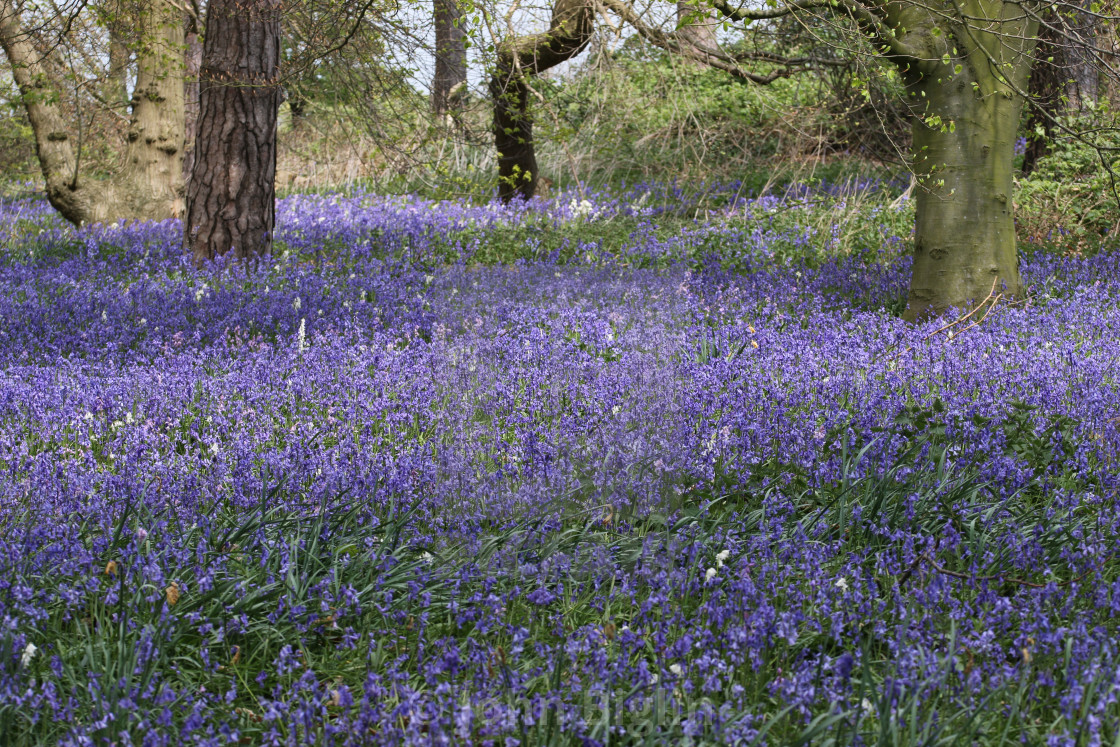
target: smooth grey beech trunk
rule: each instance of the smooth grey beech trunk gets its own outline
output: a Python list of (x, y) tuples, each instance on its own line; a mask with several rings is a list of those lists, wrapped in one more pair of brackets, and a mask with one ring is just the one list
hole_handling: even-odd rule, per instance
[(894, 20), (896, 26), (910, 30), (899, 37), (916, 56), (896, 58), (905, 81), (914, 116), (912, 158), (918, 185), (914, 195), (916, 211), (914, 259), (905, 318), (913, 322), (953, 309), (966, 311), (995, 293), (1014, 298), (1022, 293), (1013, 210), (1014, 146), (1037, 41), (1038, 23), (1017, 4), (998, 0), (964, 0), (956, 5), (931, 0), (926, 4), (912, 4)]
[(277, 0), (211, 0), (208, 5), (200, 75), (199, 114), (191, 178), (188, 186), (184, 238), (185, 247), (197, 266), (231, 251), (237, 259), (270, 253), (275, 220), (275, 183), (278, 111), (281, 99), (279, 80), (281, 3)]
[(749, 22), (822, 11), (849, 18), (883, 58), (896, 66), (904, 82), (913, 119), (912, 165), (917, 177), (914, 260), (905, 319), (913, 322), (952, 309), (967, 309), (986, 300), (992, 291), (1013, 297), (1022, 293), (1014, 231), (1012, 162), (1014, 143), (1038, 39), (1038, 11), (1013, 0), (915, 0), (865, 3), (858, 0), (792, 0), (758, 9), (735, 6), (726, 0), (707, 0), (726, 17)]
[(981, 301), (993, 291), (1015, 296), (1022, 294), (1013, 211), (1013, 151), (1023, 104), (1021, 96), (981, 95), (967, 86), (935, 86), (929, 93), (930, 109), (939, 112), (943, 123), (931, 126), (918, 118), (913, 127), (914, 169), (918, 176), (914, 254), (907, 319), (914, 320)]
[(183, 204), (182, 171), (183, 147), (183, 28), (180, 9), (169, 0), (148, 0), (132, 21), (137, 40), (137, 75), (123, 161), (119, 169), (109, 177), (87, 174), (82, 158), (82, 144), (73, 120), (65, 116), (58, 103), (58, 81), (52, 79), (50, 66), (22, 27), (18, 8), (9, 0), (0, 0), (0, 43), (8, 59), (35, 137), (36, 148), (49, 202), (66, 219), (76, 225), (125, 219), (160, 220), (181, 215)]

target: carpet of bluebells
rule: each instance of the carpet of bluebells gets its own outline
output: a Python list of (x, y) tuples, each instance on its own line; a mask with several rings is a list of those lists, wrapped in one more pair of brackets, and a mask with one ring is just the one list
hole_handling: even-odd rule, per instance
[(912, 212), (891, 185), (823, 186), (748, 200), (733, 185), (694, 191), (647, 185), (510, 206), (368, 196), (293, 196), (280, 201), (276, 256), (252, 266), (193, 268), (181, 257), (178, 223), (67, 228), (34, 198), (0, 203), (0, 743), (7, 745), (687, 744), (1096, 745), (1120, 741), (1120, 511), (1120, 252), (1106, 247), (1088, 257), (1026, 251), (1021, 264), (1031, 295), (953, 324), (951, 317), (912, 327), (902, 323)]

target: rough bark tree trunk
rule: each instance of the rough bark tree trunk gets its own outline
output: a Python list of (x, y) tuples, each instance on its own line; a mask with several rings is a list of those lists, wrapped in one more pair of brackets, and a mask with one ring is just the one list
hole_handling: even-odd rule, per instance
[(539, 177), (532, 131), (533, 123), (529, 108), (529, 90), (528, 76), (538, 74), (577, 55), (590, 41), (593, 30), (593, 5), (587, 0), (555, 0), (549, 30), (539, 34), (506, 39), (499, 45), (497, 66), (488, 86), (494, 104), (494, 132), (499, 174), (499, 198), (508, 202), (515, 197), (530, 198), (535, 194)]
[(435, 36), (435, 65), (432, 85), (431, 102), (433, 114), (440, 116), (447, 114), (455, 108), (456, 101), (460, 99), (467, 80), (467, 64), (465, 41), (465, 31), (462, 26), (463, 16), (456, 0), (433, 0)]
[(137, 78), (124, 162), (119, 172), (104, 180), (82, 174), (81, 154), (82, 144), (76, 127), (63, 114), (57, 102), (57, 89), (46, 64), (21, 26), (18, 10), (10, 0), (0, 0), (0, 43), (8, 59), (32, 127), (48, 200), (63, 217), (76, 225), (125, 219), (159, 220), (178, 215), (182, 205), (183, 98), (182, 65), (183, 27), (178, 21), (178, 9), (168, 0), (151, 0), (142, 8), (138, 20)]
[(197, 266), (232, 251), (237, 259), (270, 253), (275, 219), (275, 187), (277, 119), (281, 96), (279, 81), (281, 3), (277, 0), (211, 0), (208, 6), (200, 82), (200, 111), (194, 166), (187, 194), (187, 212), (184, 224), (184, 244)]

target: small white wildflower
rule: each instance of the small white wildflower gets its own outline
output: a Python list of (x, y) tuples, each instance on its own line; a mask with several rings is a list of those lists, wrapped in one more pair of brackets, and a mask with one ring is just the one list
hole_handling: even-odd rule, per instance
[(705, 583), (709, 582), (714, 579), (718, 572), (716, 568), (710, 566), (705, 573)]
[(21, 666), (27, 669), (39, 648), (33, 643), (29, 642), (24, 649), (21, 655)]
[(864, 697), (861, 701), (861, 707), (864, 712), (866, 716), (871, 716), (875, 715), (875, 708), (871, 701)]
[(683, 672), (681, 665), (676, 663), (670, 665), (669, 670), (673, 675), (678, 677), (682, 676)]
[(424, 551), (420, 556), (421, 560), (426, 563), (430, 563), (433, 561), (434, 557), (430, 552)]
[(730, 555), (730, 550), (725, 549), (717, 554), (716, 559), (716, 568), (722, 567)]
[(297, 335), (297, 344), (299, 353), (303, 353), (306, 346), (306, 339), (305, 318), (301, 318), (301, 320)]
[(836, 581), (835, 586), (843, 591), (847, 591), (849, 587), (848, 583), (845, 577), (841, 577)]
[(659, 675), (655, 673), (654, 673), (650, 675), (650, 680), (651, 684), (655, 685), (658, 684), (659, 680)]
[(619, 414), (620, 410), (621, 410), (620, 406), (616, 405), (612, 407), (612, 414), (616, 415)]
[(578, 202), (573, 199), (569, 204), (569, 209), (571, 212), (573, 217), (578, 219), (587, 217), (591, 215), (593, 208), (592, 204), (586, 199), (581, 200)]
[(297, 296), (293, 302), (293, 308), (296, 312), (300, 311), (302, 306), (302, 302), (301, 297)]

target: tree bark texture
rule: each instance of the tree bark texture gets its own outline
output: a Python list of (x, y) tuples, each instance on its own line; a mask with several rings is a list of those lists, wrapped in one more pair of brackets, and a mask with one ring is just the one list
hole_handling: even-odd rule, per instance
[(1024, 290), (1019, 272), (1012, 201), (1014, 148), (1037, 35), (1037, 25), (1011, 3), (970, 0), (963, 4), (966, 17), (994, 19), (991, 24), (946, 22), (949, 7), (931, 9), (904, 23), (921, 37), (914, 41), (923, 52), (921, 59), (901, 62), (914, 114), (912, 156), (919, 187), (915, 190), (916, 215), (914, 261), (905, 318), (914, 322), (953, 308), (964, 309), (987, 298), (992, 291), (1014, 297)]
[(187, 195), (187, 208), (183, 241), (197, 266), (231, 251), (237, 259), (270, 253), (275, 219), (275, 182), (278, 108), (282, 97), (279, 82), (280, 40), (280, 0), (211, 0), (208, 7), (200, 81), (200, 110), (194, 165)]
[(716, 33), (719, 22), (712, 18), (709, 10), (695, 0), (677, 0), (678, 37), (696, 51), (715, 50), (718, 46)]
[(68, 120), (57, 103), (57, 83), (50, 77), (46, 61), (32, 45), (20, 22), (18, 11), (10, 0), (0, 0), (0, 43), (8, 59), (32, 127), (48, 199), (64, 218), (76, 225), (125, 219), (160, 220), (182, 214), (183, 99), (182, 64), (183, 29), (177, 8), (168, 0), (152, 0), (143, 6), (138, 17), (137, 79), (123, 165), (111, 178), (94, 178), (81, 172), (81, 151), (83, 146), (79, 124)]
[(587, 0), (555, 0), (549, 30), (543, 33), (507, 39), (499, 45), (497, 66), (488, 86), (494, 104), (494, 132), (499, 174), (499, 197), (507, 202), (516, 197), (531, 198), (536, 192), (539, 175), (533, 139), (533, 124), (529, 103), (530, 89), (527, 77), (539, 74), (579, 54), (590, 41), (593, 31), (593, 5)]
[(463, 15), (456, 0), (433, 0), (435, 36), (435, 64), (431, 96), (431, 104), (433, 113), (438, 116), (445, 115), (455, 108), (456, 101), (460, 100), (467, 80), (467, 61), (465, 41), (465, 32), (462, 27)]
[(117, 28), (111, 26), (109, 45), (109, 66), (106, 90), (106, 98), (110, 103), (124, 105), (129, 102), (127, 87), (128, 64), (130, 55), (128, 47)]

